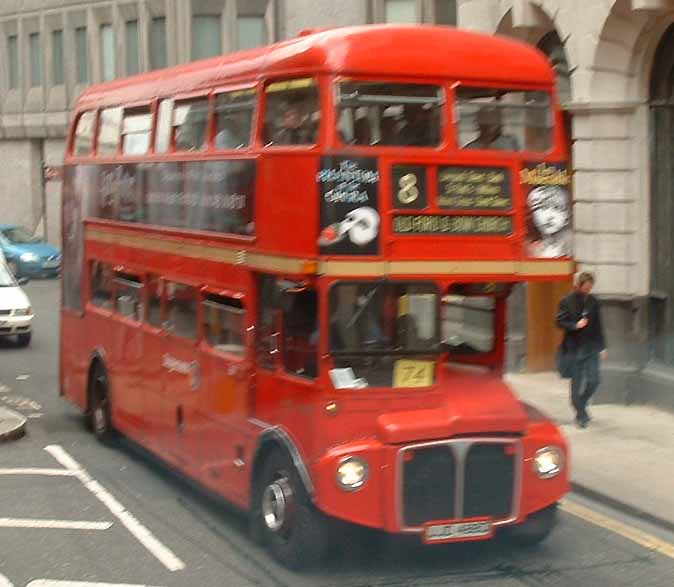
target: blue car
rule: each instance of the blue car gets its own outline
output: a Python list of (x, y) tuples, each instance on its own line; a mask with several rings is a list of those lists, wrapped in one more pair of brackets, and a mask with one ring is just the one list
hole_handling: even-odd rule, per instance
[(54, 277), (59, 274), (61, 267), (61, 253), (53, 246), (34, 236), (26, 229), (18, 225), (0, 224), (0, 248), (4, 254), (8, 266), (17, 278), (41, 276)]

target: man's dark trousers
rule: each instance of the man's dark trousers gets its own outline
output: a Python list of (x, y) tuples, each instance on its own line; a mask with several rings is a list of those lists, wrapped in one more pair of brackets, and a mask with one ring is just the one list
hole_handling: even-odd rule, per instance
[(599, 358), (599, 353), (592, 353), (587, 355), (576, 358), (573, 370), (571, 385), (571, 402), (576, 412), (578, 418), (583, 418), (587, 416), (586, 408), (589, 401), (596, 391), (600, 383)]

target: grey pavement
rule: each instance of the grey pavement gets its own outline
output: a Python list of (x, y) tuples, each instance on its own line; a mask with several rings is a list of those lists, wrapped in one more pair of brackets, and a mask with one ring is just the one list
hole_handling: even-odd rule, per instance
[(589, 410), (592, 420), (587, 428), (581, 429), (575, 426), (569, 399), (569, 382), (560, 378), (556, 373), (511, 374), (505, 379), (522, 399), (543, 411), (560, 425), (570, 445), (570, 471), (574, 490), (650, 519), (670, 529), (674, 529), (674, 476), (670, 471), (674, 461), (674, 414), (650, 406), (606, 404), (590, 405)]
[(17, 439), (24, 436), (25, 432), (27, 419), (20, 414), (12, 410), (0, 406), (0, 443)]

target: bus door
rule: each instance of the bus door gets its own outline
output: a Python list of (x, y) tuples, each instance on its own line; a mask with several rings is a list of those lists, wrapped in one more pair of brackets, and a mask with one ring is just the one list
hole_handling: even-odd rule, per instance
[(313, 425), (315, 417), (317, 391), (319, 335), (318, 294), (313, 286), (267, 275), (258, 277), (258, 295), (256, 349), (256, 382), (254, 408), (256, 418), (292, 430), (303, 447), (309, 447), (313, 442)]
[(201, 478), (205, 484), (221, 490), (225, 485), (232, 491), (245, 495), (245, 476), (241, 473), (244, 462), (244, 448), (246, 444), (246, 429), (245, 424), (249, 409), (249, 391), (252, 373), (250, 351), (247, 347), (247, 314), (243, 299), (236, 294), (226, 295), (221, 290), (217, 295), (205, 291), (201, 303), (202, 338), (199, 355), (202, 370), (201, 399), (197, 411), (200, 451), (203, 460), (201, 464)]
[(184, 469), (191, 469), (199, 460), (198, 450), (197, 407), (202, 390), (201, 369), (197, 344), (198, 330), (198, 288), (188, 285), (165, 280), (164, 285), (165, 322), (161, 348), (162, 390), (163, 408), (161, 415), (162, 424), (167, 432), (165, 440), (160, 448), (168, 459)]
[(116, 410), (120, 426), (124, 433), (137, 440), (143, 440), (143, 422), (144, 404), (142, 390), (144, 351), (141, 323), (144, 312), (144, 287), (140, 278), (134, 274), (116, 272), (114, 279), (114, 290), (113, 319), (115, 323), (110, 342), (115, 372), (114, 406)]
[(163, 391), (163, 372), (162, 359), (165, 334), (163, 327), (165, 321), (162, 308), (164, 284), (163, 280), (156, 274), (149, 274), (146, 280), (146, 304), (145, 319), (143, 325), (143, 347), (144, 355), (142, 385), (142, 393), (144, 404), (144, 415), (145, 441), (149, 447), (160, 454), (166, 443), (168, 435), (173, 433), (173, 423), (168, 423), (166, 400)]

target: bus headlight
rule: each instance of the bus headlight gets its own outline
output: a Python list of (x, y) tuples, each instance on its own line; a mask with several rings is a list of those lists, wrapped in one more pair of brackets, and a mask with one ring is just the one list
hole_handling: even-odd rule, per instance
[(550, 446), (539, 449), (536, 453), (533, 462), (534, 469), (538, 476), (543, 479), (548, 479), (557, 476), (563, 470), (564, 464), (564, 457), (562, 451), (558, 448), (553, 446)]
[(337, 469), (337, 482), (340, 488), (346, 491), (354, 491), (362, 487), (366, 482), (368, 477), (369, 469), (366, 461), (361, 458), (353, 456), (349, 456), (342, 459)]

